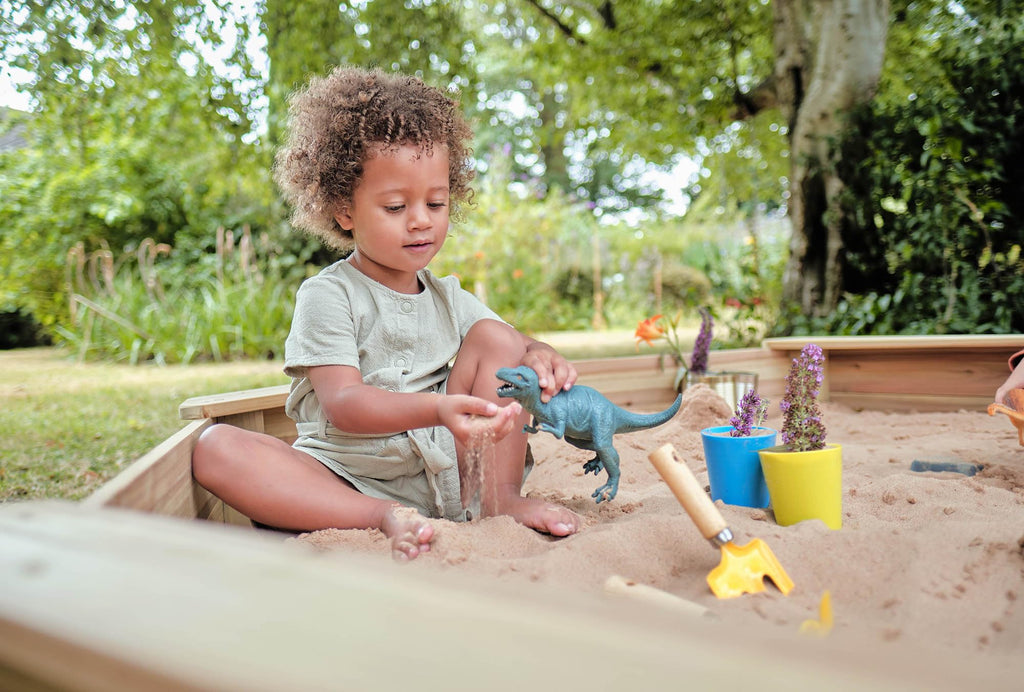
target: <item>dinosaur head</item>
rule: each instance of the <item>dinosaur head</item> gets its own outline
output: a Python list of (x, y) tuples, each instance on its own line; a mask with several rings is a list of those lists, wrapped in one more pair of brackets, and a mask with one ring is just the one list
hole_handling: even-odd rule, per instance
[(511, 398), (521, 402), (539, 398), (539, 392), (538, 377), (534, 370), (526, 366), (519, 366), (515, 368), (501, 368), (496, 373), (496, 377), (503, 383), (497, 390), (498, 397)]

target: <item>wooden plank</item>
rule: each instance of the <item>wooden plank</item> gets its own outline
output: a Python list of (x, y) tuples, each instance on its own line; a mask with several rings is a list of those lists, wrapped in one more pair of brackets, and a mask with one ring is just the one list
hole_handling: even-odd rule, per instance
[(641, 372), (674, 371), (675, 366), (670, 357), (663, 355), (656, 354), (650, 355), (574, 360), (573, 364), (581, 377), (601, 373)]
[(183, 428), (137, 460), (82, 502), (88, 506), (102, 506), (132, 508), (154, 513), (191, 518), (196, 517), (202, 505), (203, 497), (197, 497), (191, 472), (191, 454), (199, 435), (212, 423), (209, 419), (187, 423)]
[[(1024, 343), (1024, 335), (938, 335), (934, 336), (894, 336), (792, 337), (764, 340), (765, 347), (792, 359), (806, 343), (815, 343), (822, 347), (826, 357), (825, 384), (821, 399), (883, 410), (950, 410), (985, 407), (1008, 373), (1006, 359)], [(948, 405), (942, 406), (943, 397), (948, 399)]]
[(296, 439), (297, 434), (295, 421), (290, 418), (286, 415), (283, 407), (278, 408), (268, 409), (262, 410), (263, 418), (264, 432), (275, 437), (291, 444)]
[[(671, 402), (676, 396), (672, 386), (678, 368), (669, 357), (649, 356), (581, 360), (574, 363), (580, 374), (578, 382), (595, 388), (618, 405), (631, 408), (659, 408)], [(784, 355), (762, 348), (750, 348), (711, 352), (708, 356), (712, 372), (752, 372), (758, 375), (758, 390), (766, 397), (778, 399), (784, 391), (784, 379), (790, 361)]]
[(135, 462), (83, 501), (83, 505), (93, 507), (114, 507), (132, 509), (144, 512), (190, 519), (195, 518), (236, 524), (251, 527), (251, 522), (238, 512), (225, 506), (223, 502), (196, 483), (192, 475), (191, 466), (192, 451), (199, 436), (213, 422), (207, 419), (186, 424), (183, 428)]
[(851, 638), (819, 640), (780, 630), (693, 619), (569, 586), (493, 580), (451, 570), (427, 570), (355, 554), (332, 558), (271, 537), (204, 522), (189, 522), (113, 509), (92, 509), (67, 503), (0, 504), (0, 666), (10, 672), (6, 679), (31, 680), (35, 689), (120, 691), (446, 689), (470, 686), (486, 690), (577, 689), (593, 687), (617, 689), (677, 689), (681, 678), (696, 689), (783, 687), (790, 690), (838, 689), (904, 690), (909, 689), (1016, 689), (1019, 679), (965, 658), (945, 661), (924, 655), (910, 644), (866, 642)]
[(1009, 372), (1004, 357), (967, 350), (916, 351), (898, 350), (887, 352), (862, 352), (841, 351), (829, 352), (828, 379), (834, 394), (847, 393), (862, 393), (902, 395), (910, 394), (984, 397), (990, 402), (994, 392)]
[(222, 415), (217, 418), (216, 422), (230, 425), (251, 431), (261, 433), (265, 432), (264, 419), (264, 415), (262, 410), (254, 410), (239, 413)]
[(207, 418), (216, 419), (223, 416), (280, 407), (284, 407), (290, 388), (290, 384), (281, 385), (189, 398), (179, 406), (179, 416), (183, 419), (189, 420)]
[(915, 335), (907, 336), (885, 335), (845, 336), (801, 336), (768, 338), (763, 340), (763, 346), (771, 350), (800, 351), (806, 343), (815, 343), (825, 350), (879, 350), (928, 349), (954, 349), (991, 350), (1005, 352), (1007, 358), (1012, 353), (1024, 347), (1024, 334), (995, 335), (983, 334), (979, 335)]
[[(195, 500), (196, 509), (195, 518), (205, 520), (217, 522), (225, 522), (224, 504), (222, 501), (197, 483), (193, 483), (193, 496)], [(149, 511), (142, 507), (134, 507), (131, 509), (136, 509), (140, 511)]]

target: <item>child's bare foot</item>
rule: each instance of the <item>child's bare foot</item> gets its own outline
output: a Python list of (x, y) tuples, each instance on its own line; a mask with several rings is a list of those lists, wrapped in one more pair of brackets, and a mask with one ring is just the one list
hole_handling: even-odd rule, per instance
[(414, 509), (396, 505), (387, 510), (381, 522), (381, 529), (384, 534), (391, 539), (392, 556), (395, 560), (402, 561), (410, 560), (425, 552), (429, 552), (434, 533), (433, 526), (421, 515)]
[(507, 514), (524, 525), (540, 532), (562, 537), (574, 534), (579, 531), (581, 521), (579, 516), (570, 510), (557, 504), (549, 503), (538, 499), (516, 496), (507, 499), (499, 504), (501, 509), (500, 514)]

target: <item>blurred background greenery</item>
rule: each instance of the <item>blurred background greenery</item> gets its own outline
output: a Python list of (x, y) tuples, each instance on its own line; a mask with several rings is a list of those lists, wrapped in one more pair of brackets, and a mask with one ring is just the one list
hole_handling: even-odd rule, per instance
[[(875, 31), (849, 69), (878, 64), (875, 77), (857, 93), (837, 69), (830, 82), (815, 74), (814, 47), (829, 44), (826, 3), (754, 0), (663, 3), (442, 0), (361, 2), (257, 0), (82, 1), (0, 3), (0, 70), (19, 108), (3, 109), (0, 127), (0, 339), (5, 347), (55, 342), (86, 361), (181, 363), (279, 357), (297, 284), (337, 257), (291, 230), (269, 174), (291, 90), (335, 63), (374, 65), (416, 73), (434, 85), (457, 88), (477, 131), (477, 196), (432, 269), (461, 276), (463, 284), (524, 331), (632, 329), (644, 316), (680, 311), (695, 324), (701, 305), (715, 314), (715, 348), (752, 345), (768, 334), (1024, 332), (1024, 194), (1024, 2), (861, 0), (848, 22)], [(833, 114), (834, 130), (813, 132), (827, 152), (815, 160), (794, 133), (823, 84), (846, 85), (850, 96)], [(779, 34), (782, 14), (802, 9), (808, 34)], [(800, 73), (804, 89), (795, 95), (778, 86), (781, 76)], [(786, 62), (785, 39), (803, 48), (801, 62)], [(860, 20), (884, 8), (880, 30)]]

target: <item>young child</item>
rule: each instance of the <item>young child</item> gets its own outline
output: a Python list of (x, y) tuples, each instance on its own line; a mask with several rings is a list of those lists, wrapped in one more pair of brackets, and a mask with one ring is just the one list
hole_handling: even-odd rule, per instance
[[(337, 68), (325, 77), (315, 78), (291, 98), (288, 139), (275, 160), (275, 178), (293, 209), (292, 223), (337, 248), (353, 247), (351, 254), (303, 283), (298, 290), (292, 325), (285, 347), (285, 371), (293, 380), (285, 411), (296, 421), (299, 438), (290, 446), (274, 437), (223, 425), (211, 426), (198, 440), (193, 456), (193, 475), (202, 486), (255, 521), (282, 529), (377, 528), (390, 538), (394, 557), (408, 560), (429, 549), (434, 529), (425, 517), (466, 520), (467, 507), (478, 488), (482, 515), (505, 514), (538, 531), (564, 537), (579, 530), (580, 518), (566, 508), (521, 495), (528, 440), (522, 429), (530, 416), (516, 403), (498, 406), (496, 371), (503, 366), (527, 365), (538, 373), (545, 400), (574, 384), (578, 373), (551, 347), (520, 334), (461, 287), (455, 277), (436, 278), (426, 268), (445, 243), (451, 214), (471, 196), (470, 129), (453, 99), (415, 78), (356, 68)], [(493, 439), (493, 454), (469, 454), (483, 438)], [(485, 459), (481, 489), (471, 456)]]

